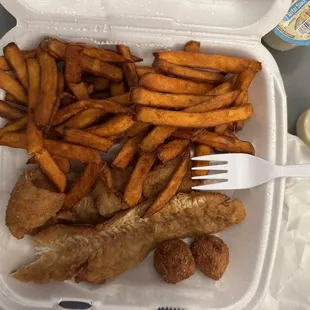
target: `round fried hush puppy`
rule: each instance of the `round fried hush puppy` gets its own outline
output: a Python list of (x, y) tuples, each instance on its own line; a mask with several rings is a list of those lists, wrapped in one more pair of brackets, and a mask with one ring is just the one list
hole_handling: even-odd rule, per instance
[(174, 284), (186, 279), (193, 275), (195, 271), (195, 262), (189, 247), (184, 241), (180, 240), (168, 240), (158, 245), (157, 249), (155, 250), (154, 257), (154, 266), (159, 275), (163, 278), (162, 279), (168, 283), (172, 283)]
[(208, 277), (214, 280), (219, 280), (223, 275), (227, 267), (229, 260), (229, 250), (226, 244), (219, 238), (215, 236), (211, 235), (207, 235), (200, 237), (196, 238), (191, 247), (191, 250), (194, 257), (197, 268), (202, 272)]

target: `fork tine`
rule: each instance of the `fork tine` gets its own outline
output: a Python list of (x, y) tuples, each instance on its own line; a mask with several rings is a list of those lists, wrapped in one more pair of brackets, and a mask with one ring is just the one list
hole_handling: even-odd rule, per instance
[(220, 174), (216, 174), (201, 176), (196, 176), (192, 177), (192, 180), (218, 180), (223, 179), (227, 180), (227, 173), (218, 173)]
[(227, 162), (227, 154), (215, 154), (211, 155), (201, 156), (191, 158), (191, 160), (208, 161), (223, 161)]
[(220, 182), (212, 184), (208, 184), (197, 186), (192, 187), (192, 190), (229, 190), (234, 189), (231, 185), (227, 185), (230, 184), (226, 181), (227, 182)]
[(219, 170), (219, 171), (223, 170), (227, 170), (228, 165), (227, 164), (224, 164), (220, 165), (211, 165), (207, 166), (193, 167), (190, 169), (195, 170), (211, 170), (209, 171), (215, 170), (215, 171)]

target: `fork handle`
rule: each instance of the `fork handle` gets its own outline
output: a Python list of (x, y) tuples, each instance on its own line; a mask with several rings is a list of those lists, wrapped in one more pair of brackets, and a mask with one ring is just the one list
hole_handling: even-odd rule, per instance
[(280, 168), (278, 177), (293, 177), (310, 178), (310, 164), (301, 164), (299, 165), (295, 165), (281, 166), (277, 166)]

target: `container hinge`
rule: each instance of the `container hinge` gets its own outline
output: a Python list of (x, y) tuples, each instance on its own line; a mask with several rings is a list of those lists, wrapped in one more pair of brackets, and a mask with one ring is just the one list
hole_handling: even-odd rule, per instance
[(77, 18), (70, 18), (65, 21), (46, 19), (34, 19), (36, 20), (30, 19), (18, 20), (17, 25), (19, 27), (26, 28), (30, 30), (35, 30), (41, 32), (62, 33), (66, 33), (69, 35), (76, 35), (78, 32), (82, 37), (84, 32), (86, 36), (88, 33), (93, 33), (97, 36), (103, 33), (110, 32), (112, 28), (108, 24), (98, 20), (98, 23), (94, 22), (94, 20), (90, 21), (83, 19), (83, 21)]
[(104, 20), (71, 18), (65, 21), (46, 19), (27, 19), (19, 20), (17, 26), (47, 34), (50, 33), (54, 35), (64, 35), (74, 37), (85, 37), (101, 40), (104, 38), (109, 38), (109, 40), (117, 40), (121, 37), (129, 37), (132, 32), (133, 37), (138, 35), (141, 38), (151, 36), (155, 38), (168, 37), (172, 36), (177, 38), (179, 35), (181, 41), (184, 41), (184, 38), (200, 40), (210, 40), (221, 43), (226, 42), (238, 42), (238, 44), (243, 44), (255, 45), (260, 44), (261, 40), (260, 36), (237, 35), (225, 34), (218, 32), (211, 33), (200, 31), (194, 32), (190, 31), (166, 29), (162, 28), (138, 27), (133, 26), (129, 27), (122, 25), (112, 25), (108, 23), (104, 23)]

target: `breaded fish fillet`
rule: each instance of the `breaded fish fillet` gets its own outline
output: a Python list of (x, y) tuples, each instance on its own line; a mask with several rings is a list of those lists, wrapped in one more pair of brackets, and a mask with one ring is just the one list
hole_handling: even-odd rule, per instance
[(34, 168), (26, 171), (18, 180), (11, 194), (6, 213), (6, 223), (12, 235), (19, 239), (23, 238), (26, 234), (43, 225), (46, 221), (55, 216), (62, 206), (66, 195), (63, 193), (57, 193), (55, 188), (44, 175), (39, 168)]
[(32, 281), (38, 283), (42, 283), (50, 281), (61, 281), (75, 277), (76, 282), (85, 281), (98, 284), (119, 275), (140, 263), (157, 244), (163, 241), (176, 238), (191, 237), (222, 231), (233, 225), (241, 222), (245, 217), (245, 211), (241, 202), (236, 199), (230, 201), (226, 195), (217, 193), (179, 193), (158, 213), (148, 218), (141, 217), (153, 201), (145, 202), (133, 209), (115, 215), (111, 220), (99, 225), (95, 228), (83, 226), (64, 226), (60, 225), (48, 228), (33, 238), (33, 246), (41, 254), (39, 258), (31, 264), (23, 266), (13, 273), (13, 277), (25, 282)]

